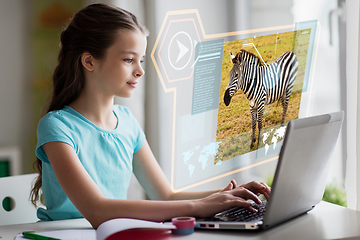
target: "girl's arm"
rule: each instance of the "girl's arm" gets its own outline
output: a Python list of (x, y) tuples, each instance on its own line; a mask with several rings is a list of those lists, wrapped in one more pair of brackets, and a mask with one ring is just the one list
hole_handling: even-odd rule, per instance
[(134, 157), (133, 166), (133, 170), (136, 177), (148, 195), (152, 200), (175, 200), (196, 199), (203, 198), (208, 196), (213, 193), (220, 191), (218, 190), (209, 191), (201, 192), (180, 192), (174, 193), (171, 189), (169, 182), (165, 175), (154, 156), (147, 142), (146, 139), (142, 147), (139, 151), (135, 153)]
[[(233, 189), (237, 187), (235, 180), (231, 180), (228, 186), (223, 189), (214, 190), (210, 191), (194, 192), (173, 192), (167, 179), (155, 158), (147, 142), (146, 139), (141, 149), (135, 154), (133, 164), (133, 170), (135, 175), (146, 192), (151, 199), (156, 200), (176, 200), (195, 199), (199, 199), (204, 198), (210, 195), (221, 191), (225, 191)], [(241, 185), (238, 187), (244, 187), (250, 190), (258, 195), (263, 194), (267, 199), (270, 193), (270, 188), (264, 183), (259, 183), (254, 181), (246, 184)]]
[[(110, 219), (117, 218), (133, 218), (154, 221), (164, 221), (173, 217), (180, 216), (197, 216), (202, 217), (209, 216), (226, 209), (236, 206), (245, 207), (252, 210), (251, 203), (244, 201), (247, 199), (251, 199), (260, 204), (259, 198), (251, 191), (243, 187), (221, 191), (210, 195), (208, 197), (197, 200), (167, 201), (135, 200), (129, 200), (109, 199), (105, 197), (92, 179), (82, 165), (76, 154), (75, 150), (68, 144), (60, 142), (51, 142), (43, 145), (43, 148), (51, 164), (55, 174), (61, 186), (68, 197), (83, 216), (96, 228), (102, 223)], [(149, 193), (154, 190), (153, 197), (161, 199), (171, 196), (169, 185), (160, 168), (151, 165), (154, 163), (147, 157), (142, 156), (147, 150), (148, 146), (147, 142), (138, 153), (143, 160), (135, 163), (136, 173), (143, 185), (146, 185), (146, 191)], [(150, 177), (139, 177), (139, 173), (150, 174)], [(140, 169), (137, 165), (142, 162), (146, 165)], [(144, 184), (143, 180), (150, 180), (149, 184)], [(150, 167), (150, 170), (140, 170), (145, 167)], [(150, 184), (155, 184), (154, 188)]]

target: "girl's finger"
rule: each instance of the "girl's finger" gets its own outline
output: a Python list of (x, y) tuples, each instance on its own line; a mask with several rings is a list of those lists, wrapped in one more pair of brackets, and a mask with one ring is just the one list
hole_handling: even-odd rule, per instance
[(263, 193), (266, 198), (267, 200), (270, 194), (271, 190), (271, 189), (266, 183), (262, 182), (261, 183), (264, 187), (264, 192)]
[(236, 201), (235, 206), (238, 207), (242, 207), (252, 212), (258, 212), (258, 210), (253, 207), (252, 208), (252, 203), (244, 200), (245, 199), (239, 198), (237, 198)]
[(233, 184), (230, 182), (226, 188), (223, 190), (225, 191), (233, 189)]
[(253, 192), (245, 188), (238, 188), (233, 190), (233, 195), (244, 199), (247, 200), (253, 200), (255, 203), (260, 204), (261, 202), (261, 201), (257, 195)]
[(233, 188), (234, 190), (237, 186), (237, 184), (235, 180), (233, 179), (232, 178), (231, 183), (233, 184)]

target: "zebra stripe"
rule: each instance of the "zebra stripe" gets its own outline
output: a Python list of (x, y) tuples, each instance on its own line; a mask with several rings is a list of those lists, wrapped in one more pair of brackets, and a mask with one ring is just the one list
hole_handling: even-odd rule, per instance
[(298, 61), (296, 55), (292, 52), (286, 52), (269, 65), (261, 65), (260, 59), (256, 55), (241, 49), (235, 56), (231, 55), (233, 66), (229, 74), (229, 82), (224, 97), (225, 106), (229, 106), (231, 99), (239, 88), (243, 91), (249, 102), (252, 119), (252, 127), (253, 129), (252, 140), (250, 148), (252, 148), (256, 140), (256, 121), (258, 124), (259, 135), (258, 138), (258, 143), (260, 141), (264, 106), (281, 100), (283, 107), (283, 114), (281, 124), (282, 126), (284, 123), (289, 100), (297, 73), (298, 67)]

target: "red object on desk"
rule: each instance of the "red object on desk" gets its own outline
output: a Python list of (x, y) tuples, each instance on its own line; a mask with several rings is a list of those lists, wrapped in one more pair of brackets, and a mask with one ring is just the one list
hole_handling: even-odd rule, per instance
[(131, 230), (127, 230), (115, 233), (112, 235), (106, 238), (106, 240), (122, 240), (126, 239), (137, 240), (165, 240), (170, 238), (171, 234), (171, 230), (155, 229), (129, 229)]

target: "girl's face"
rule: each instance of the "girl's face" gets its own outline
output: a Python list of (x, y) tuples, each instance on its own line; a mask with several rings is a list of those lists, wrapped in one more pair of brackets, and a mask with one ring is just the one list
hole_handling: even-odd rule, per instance
[(95, 60), (97, 63), (94, 68), (94, 72), (96, 75), (96, 81), (99, 88), (106, 94), (108, 94), (127, 98), (131, 96), (133, 91), (136, 88), (139, 78), (145, 73), (141, 65), (145, 55), (147, 43), (146, 36), (139, 31), (119, 30), (117, 39), (114, 44), (107, 50), (107, 54), (104, 60), (100, 61)]

